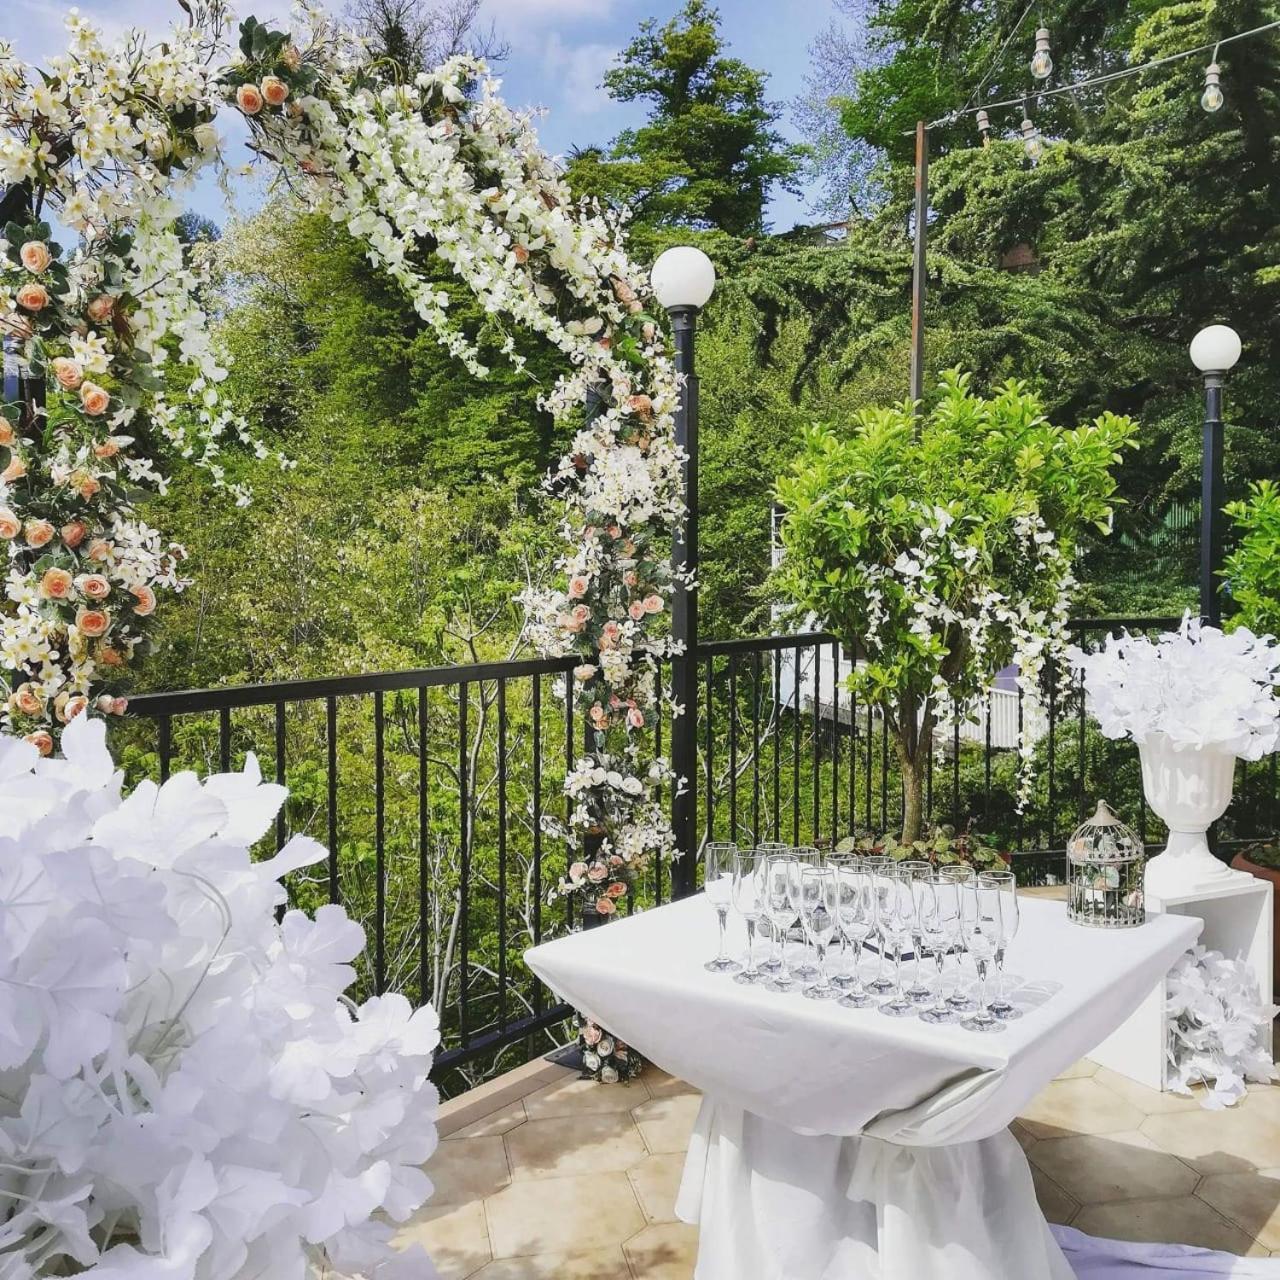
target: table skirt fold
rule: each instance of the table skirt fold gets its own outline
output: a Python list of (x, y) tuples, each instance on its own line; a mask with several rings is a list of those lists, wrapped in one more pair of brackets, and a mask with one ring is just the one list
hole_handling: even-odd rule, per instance
[(1007, 1131), (980, 1140), (941, 1146), (905, 1146), (872, 1137), (805, 1135), (732, 1106), (705, 1098), (690, 1143), (676, 1210), (682, 1221), (701, 1224), (696, 1280), (986, 1280), (1073, 1280), (1073, 1273), (1038, 1207), (1028, 1163), (1015, 1138)]

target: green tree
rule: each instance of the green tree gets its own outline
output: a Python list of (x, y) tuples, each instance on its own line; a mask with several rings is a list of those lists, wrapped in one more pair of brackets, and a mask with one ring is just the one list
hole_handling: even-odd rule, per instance
[(726, 55), (718, 12), (703, 0), (688, 0), (679, 14), (662, 25), (650, 18), (604, 76), (604, 86), (617, 102), (644, 102), (651, 112), (645, 125), (622, 132), (608, 149), (585, 147), (573, 156), (569, 178), (579, 192), (630, 204), (640, 222), (655, 226), (714, 227), (741, 237), (763, 232), (765, 204), (774, 187), (792, 190), (802, 150), (786, 143), (776, 127), (780, 110), (765, 99), (766, 74)]
[(1226, 510), (1239, 536), (1236, 548), (1228, 558), (1222, 572), (1231, 598), (1238, 608), (1230, 623), (1246, 626), (1257, 634), (1280, 635), (1280, 491), (1272, 480), (1266, 479), (1252, 485), (1248, 499), (1229, 504)]
[(777, 493), (785, 509), (781, 530), (785, 554), (777, 576), (779, 589), (801, 612), (811, 613), (861, 659), (849, 677), (850, 687), (886, 717), (901, 772), (904, 796), (902, 842), (917, 840), (924, 816), (925, 773), (941, 713), (963, 714), (1002, 668), (1016, 661), (1025, 681), (1038, 677), (1071, 584), (1071, 561), (1082, 529), (1110, 525), (1115, 488), (1112, 470), (1136, 431), (1133, 422), (1110, 414), (1070, 431), (1052, 425), (1044, 417), (1041, 404), (1021, 383), (1009, 382), (988, 399), (971, 392), (969, 376), (947, 372), (923, 417), (908, 400), (890, 408), (861, 410), (845, 430), (815, 427)]

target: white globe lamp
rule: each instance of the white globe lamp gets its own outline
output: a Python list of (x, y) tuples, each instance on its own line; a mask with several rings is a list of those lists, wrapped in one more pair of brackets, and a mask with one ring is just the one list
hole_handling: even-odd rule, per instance
[(1238, 361), (1242, 352), (1242, 343), (1238, 334), (1230, 326), (1218, 324), (1207, 327), (1196, 334), (1190, 346), (1191, 360), (1202, 373), (1225, 373), (1231, 370)]
[(687, 308), (699, 309), (706, 304), (713, 292), (716, 280), (714, 266), (705, 253), (692, 246), (676, 246), (665, 251), (656, 259), (651, 272), (651, 284), (658, 302), (667, 310)]

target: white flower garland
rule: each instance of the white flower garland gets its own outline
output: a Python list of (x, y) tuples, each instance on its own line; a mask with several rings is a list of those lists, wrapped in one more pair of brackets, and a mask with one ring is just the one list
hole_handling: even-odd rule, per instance
[(1271, 1027), (1280, 1008), (1261, 999), (1251, 965), (1240, 959), (1228, 960), (1219, 952), (1197, 946), (1184, 953), (1167, 978), (1166, 1017), (1171, 1091), (1190, 1095), (1192, 1085), (1213, 1083), (1201, 1100), (1204, 1108), (1218, 1110), (1232, 1105), (1246, 1094), (1246, 1082), (1268, 1083), (1279, 1078), (1270, 1050)]
[(105, 1280), (208, 1276), (297, 1280), (322, 1273), (378, 1280), (426, 1280), (436, 1274), (419, 1248), (402, 1254), (392, 1247), (393, 1230), (424, 1202), (432, 1187), (420, 1167), (436, 1147), (436, 1092), (427, 1077), (439, 1038), (436, 1013), (392, 994), (353, 1007), (344, 995), (365, 936), (340, 905), (275, 917), (286, 896), (279, 878), (326, 856), (316, 841), (297, 836), (270, 861), (254, 860), (249, 847), (267, 832), (285, 797), (284, 787), (263, 783), (252, 755), (241, 773), (199, 779), (187, 773), (123, 796), (99, 720), (80, 715), (63, 733), (64, 760), (41, 760), (31, 744), (0, 735), (0, 1152), (0, 1248), (6, 1280), (88, 1272)]

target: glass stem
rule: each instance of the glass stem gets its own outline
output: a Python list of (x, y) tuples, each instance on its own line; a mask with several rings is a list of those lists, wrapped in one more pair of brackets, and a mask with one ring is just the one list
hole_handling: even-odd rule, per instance
[(852, 947), (853, 953), (853, 972), (854, 984), (853, 991), (859, 995), (863, 994), (864, 988), (860, 973), (860, 966), (863, 943), (862, 939), (858, 938), (853, 941)]
[(819, 975), (816, 985), (819, 990), (826, 990), (829, 984), (827, 965), (828, 945), (820, 942), (814, 943), (817, 954)]
[(988, 959), (974, 959), (979, 981), (978, 1001), (979, 1005), (979, 1018), (984, 1019), (988, 1016), (987, 993), (987, 978), (989, 966)]
[(901, 1002), (904, 998), (902, 983), (902, 947), (900, 943), (895, 946), (894, 955), (895, 969), (894, 973), (895, 983), (895, 1001)]
[(940, 947), (936, 954), (936, 959), (938, 979), (938, 987), (934, 1004), (935, 1012), (941, 1012), (945, 1010), (945, 984), (944, 971), (946, 952), (945, 947)]
[(726, 937), (727, 927), (727, 908), (718, 907), (717, 912), (719, 924), (719, 936), (720, 942), (717, 960), (722, 962), (727, 959), (726, 951), (727, 941)]
[(1005, 952), (1003, 947), (996, 951), (995, 962), (996, 974), (995, 991), (996, 1003), (1002, 1006), (1005, 1002), (1004, 979), (1004, 964)]
[(745, 918), (748, 943), (746, 975), (753, 975), (757, 972), (754, 955), (754, 945), (756, 929), (756, 921), (754, 917), (749, 916)]

